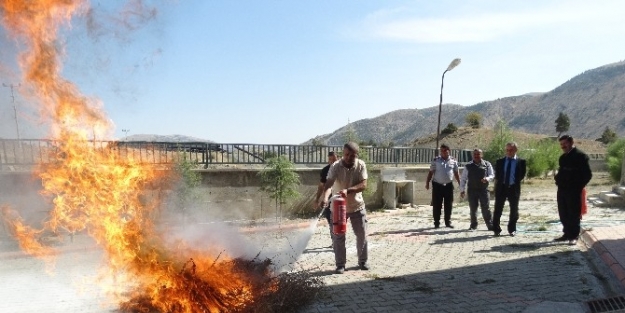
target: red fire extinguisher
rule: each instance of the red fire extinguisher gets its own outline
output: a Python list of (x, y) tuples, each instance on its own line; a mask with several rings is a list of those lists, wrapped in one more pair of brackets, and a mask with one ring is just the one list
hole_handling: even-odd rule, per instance
[(343, 194), (337, 194), (332, 199), (332, 203), (331, 207), (332, 215), (333, 233), (338, 234), (342, 234), (346, 233), (346, 227), (347, 223), (346, 216), (346, 200)]

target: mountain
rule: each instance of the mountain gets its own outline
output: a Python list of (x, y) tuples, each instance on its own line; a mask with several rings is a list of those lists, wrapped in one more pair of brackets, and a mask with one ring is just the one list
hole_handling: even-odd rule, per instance
[(214, 141), (203, 139), (198, 138), (190, 136), (180, 135), (165, 135), (143, 134), (137, 134), (121, 138), (120, 141), (134, 141), (157, 142), (199, 142), (214, 143)]
[[(542, 93), (538, 92), (486, 101), (470, 106), (463, 106), (452, 104), (444, 104), (442, 108), (441, 123), (441, 131), (449, 122), (459, 126), (466, 125), (465, 118), (469, 112), (478, 112), (483, 118), (482, 125), (486, 128), (493, 128), (499, 120), (505, 121), (512, 130), (535, 134), (557, 135), (555, 128), (555, 121), (561, 111), (570, 118), (570, 128), (568, 133), (576, 138), (595, 139), (600, 137), (607, 125), (620, 136), (625, 135), (625, 60), (583, 72), (551, 91)], [(348, 132), (352, 131), (360, 141), (371, 141), (382, 144), (391, 142), (398, 145), (410, 145), (416, 140), (436, 133), (438, 113), (438, 106), (422, 109), (405, 109), (393, 111), (374, 118), (359, 120), (340, 128), (329, 134), (318, 136), (313, 140), (328, 144), (340, 144), (344, 142)]]

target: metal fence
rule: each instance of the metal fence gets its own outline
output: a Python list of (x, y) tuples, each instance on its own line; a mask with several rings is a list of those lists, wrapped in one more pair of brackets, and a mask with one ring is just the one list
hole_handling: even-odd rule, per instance
[[(329, 151), (342, 152), (342, 146), (284, 145), (257, 144), (221, 143), (189, 142), (151, 142), (129, 141), (85, 141), (84, 144), (105, 152), (132, 159), (138, 162), (164, 165), (176, 163), (183, 157), (206, 168), (211, 165), (230, 164), (264, 164), (267, 159), (281, 154), (294, 164), (326, 164)], [(0, 166), (29, 166), (57, 161), (59, 148), (62, 142), (52, 140), (30, 139), (21, 140), (7, 139), (0, 139)], [(404, 165), (411, 164), (429, 164), (438, 153), (437, 149), (405, 147), (394, 147), (388, 148), (364, 146), (360, 148), (360, 157), (370, 164)], [(452, 149), (451, 154), (461, 163), (469, 162), (472, 158), (471, 150), (462, 150)], [(599, 154), (590, 154), (591, 159), (603, 159), (605, 155)]]
[[(264, 164), (268, 158), (279, 155), (286, 157), (289, 161), (295, 164), (325, 164), (329, 151), (342, 152), (342, 146), (285, 145), (221, 143), (187, 142), (92, 141), (85, 141), (84, 144), (107, 153), (114, 153), (121, 157), (131, 157), (139, 162), (157, 164), (172, 164), (177, 162), (182, 156), (205, 167), (222, 164)], [(0, 165), (7, 166), (29, 166), (48, 163), (56, 160), (61, 142), (52, 140), (30, 139), (21, 140), (5, 139), (0, 139)], [(436, 149), (401, 147), (384, 148), (378, 147), (361, 147), (360, 156), (370, 164), (428, 164), (437, 153)], [(472, 158), (469, 150), (452, 150), (452, 154), (461, 162), (467, 162)]]

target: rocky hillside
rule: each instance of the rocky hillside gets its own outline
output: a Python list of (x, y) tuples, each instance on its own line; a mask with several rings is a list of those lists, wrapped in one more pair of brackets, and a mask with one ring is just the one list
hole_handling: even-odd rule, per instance
[[(470, 106), (463, 106), (451, 104), (444, 104), (442, 109), (441, 130), (449, 123), (461, 126), (466, 124), (465, 117), (469, 112), (476, 112), (482, 115), (484, 128), (493, 128), (499, 120), (505, 120), (511, 129), (534, 134), (549, 134), (555, 136), (555, 121), (561, 111), (570, 117), (570, 132), (574, 137), (593, 140), (600, 137), (607, 125), (620, 136), (625, 136), (625, 62), (621, 61), (581, 73), (550, 92), (540, 93), (532, 93), (483, 102)], [(407, 146), (417, 139), (436, 133), (438, 106), (424, 109), (410, 109), (398, 110), (373, 118), (356, 121), (329, 134), (318, 136), (316, 140), (329, 144), (339, 144), (343, 142), (350, 128), (361, 141), (373, 141), (377, 143), (386, 143), (390, 142)]]
[[(473, 149), (477, 148), (486, 149), (495, 136), (494, 130), (485, 128), (475, 129), (468, 127), (461, 127), (455, 132), (441, 137), (440, 143), (445, 143), (456, 149)], [(519, 131), (512, 131), (512, 137), (514, 141), (518, 143), (520, 148), (526, 148), (533, 142), (550, 137), (545, 135), (527, 133)], [(585, 152), (601, 154), (606, 153), (606, 146), (599, 141), (587, 139), (575, 139), (576, 146)], [(425, 136), (414, 141), (411, 145), (424, 148), (434, 148), (436, 145), (435, 135)]]

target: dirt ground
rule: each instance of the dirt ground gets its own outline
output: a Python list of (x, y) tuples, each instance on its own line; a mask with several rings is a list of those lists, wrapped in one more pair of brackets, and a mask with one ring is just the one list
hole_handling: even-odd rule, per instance
[[(547, 177), (526, 179), (524, 184), (522, 186), (522, 198), (526, 200), (542, 200), (540, 201), (556, 200), (557, 186), (555, 185), (553, 176), (549, 176)], [(612, 187), (618, 184), (612, 181), (607, 172), (595, 172), (590, 182), (586, 188), (588, 197), (599, 194), (602, 191), (608, 191), (612, 189)]]

